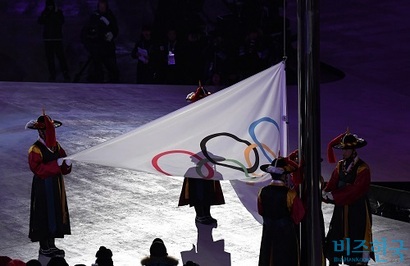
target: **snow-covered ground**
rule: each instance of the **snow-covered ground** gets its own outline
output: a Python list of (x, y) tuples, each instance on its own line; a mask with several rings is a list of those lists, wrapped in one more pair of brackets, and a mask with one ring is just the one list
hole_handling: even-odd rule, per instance
[[(159, 237), (163, 239), (168, 249), (168, 253), (180, 259), (181, 263), (189, 258), (194, 259), (202, 265), (244, 266), (257, 265), (262, 225), (242, 206), (229, 182), (222, 181), (226, 204), (212, 208), (212, 213), (218, 220), (218, 227), (196, 226), (194, 222), (194, 209), (187, 207), (176, 207), (182, 183), (182, 179), (81, 163), (75, 163), (73, 172), (65, 178), (72, 225), (72, 235), (57, 241), (58, 245), (66, 250), (66, 258), (70, 265), (81, 263), (89, 265), (95, 260), (94, 255), (101, 244), (113, 250), (115, 266), (138, 265), (141, 258), (149, 254), (149, 247), (154, 238)], [(0, 170), (0, 254), (25, 260), (37, 257), (39, 244), (30, 242), (28, 235), (29, 202), (32, 175), (27, 164), (27, 150), (37, 137), (36, 131), (23, 129), (26, 122), (39, 116), (43, 107), (51, 117), (64, 123), (57, 131), (57, 136), (68, 153), (72, 154), (127, 132), (145, 123), (186, 105), (185, 95), (194, 89), (188, 86), (167, 86), (121, 85), (29, 83), (3, 82), (0, 86), (1, 137)], [(384, 156), (374, 161), (380, 150), (387, 149), (383, 132), (385, 127), (370, 126), (360, 127), (362, 136), (381, 136), (370, 142), (362, 157), (371, 165), (373, 173), (377, 173), (387, 165), (395, 164), (396, 158)], [(385, 239), (392, 248), (393, 240), (404, 240), (404, 247), (408, 248), (410, 237), (410, 224), (374, 216), (374, 239)], [(380, 253), (380, 258), (388, 262), (376, 265), (389, 265), (400, 260), (400, 256), (387, 249), (386, 254)], [(339, 111), (331, 108), (324, 116), (323, 124), (332, 123), (332, 113)], [(333, 208), (329, 205), (324, 205), (323, 210), (327, 225)], [(404, 167), (389, 170), (396, 176), (407, 176)], [(295, 87), (289, 87), (289, 103), (295, 103)], [(295, 135), (295, 118), (291, 115), (291, 135)], [(402, 252), (405, 261), (396, 265), (408, 265), (409, 259), (407, 252)], [(335, 96), (336, 107), (344, 100)], [(290, 104), (290, 113), (295, 114), (295, 104)], [(324, 89), (324, 98), (329, 97), (330, 89)], [(333, 136), (333, 129), (325, 137)], [(376, 148), (372, 143), (380, 143)], [(402, 157), (409, 156), (403, 152)], [(294, 145), (295, 139), (289, 144)]]

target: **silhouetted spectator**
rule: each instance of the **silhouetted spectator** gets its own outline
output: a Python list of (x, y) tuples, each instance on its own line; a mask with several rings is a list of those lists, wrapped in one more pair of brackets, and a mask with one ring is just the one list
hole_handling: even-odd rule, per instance
[(43, 33), (43, 37), (49, 73), (49, 81), (56, 81), (56, 75), (55, 58), (58, 59), (63, 76), (66, 82), (70, 81), (70, 78), (67, 64), (64, 52), (63, 41), (62, 26), (65, 20), (62, 10), (58, 8), (53, 0), (47, 0), (45, 8), (42, 12), (38, 19), (38, 23), (44, 26)]
[(224, 75), (227, 71), (226, 67), (226, 63), (228, 59), (228, 54), (227, 50), (229, 49), (226, 44), (226, 40), (219, 31), (215, 31), (209, 36), (207, 45), (204, 50), (204, 59), (205, 57), (204, 68), (206, 77), (205, 84), (212, 84), (216, 82), (212, 81), (214, 73), (218, 73), (220, 80), (224, 79)]
[(6, 266), (8, 262), (10, 262), (12, 259), (10, 257), (6, 256), (0, 256), (0, 266)]
[(202, 37), (203, 34), (197, 29), (191, 29), (188, 33), (185, 40), (182, 45), (180, 60), (181, 66), (181, 73), (183, 73), (181, 80), (183, 84), (194, 85), (198, 83), (198, 81), (205, 81), (205, 67), (204, 69), (205, 61), (204, 55), (205, 49), (205, 44)]
[(188, 261), (183, 265), (186, 266), (200, 266), (200, 265), (192, 261)]
[(262, 32), (256, 28), (251, 28), (247, 33), (244, 41), (241, 45), (239, 49), (239, 53), (241, 69), (242, 78), (246, 78), (259, 72), (263, 70), (267, 67), (266, 62), (267, 62), (268, 52), (267, 46), (265, 45)]
[(54, 257), (52, 258), (51, 258), (47, 264), (47, 266), (69, 266), (69, 265), (63, 257)]
[(165, 40), (160, 43), (159, 48), (158, 71), (159, 78), (161, 83), (166, 84), (181, 84), (181, 76), (180, 72), (181, 66), (180, 57), (181, 49), (176, 29), (172, 28), (169, 28), (166, 33)]
[(158, 238), (155, 238), (152, 243), (150, 249), (150, 256), (145, 257), (141, 261), (141, 265), (146, 266), (174, 266), (179, 264), (177, 263), (179, 263), (177, 259), (173, 257), (168, 255), (166, 247), (162, 239)]
[(29, 260), (27, 263), (26, 261), (26, 266), (42, 266), (41, 262), (39, 260), (35, 259), (33, 259)]
[(90, 17), (87, 23), (83, 28), (81, 34), (81, 38), (82, 42), (89, 53), (92, 61), (90, 65), (88, 81), (93, 82), (102, 82), (106, 81), (104, 73), (108, 71), (108, 82), (112, 83), (119, 82), (119, 70), (117, 64), (115, 39), (118, 35), (119, 30), (116, 17), (115, 16), (109, 7), (107, 0), (98, 0), (97, 9)]
[(155, 57), (154, 42), (152, 36), (152, 29), (148, 26), (143, 26), (140, 39), (136, 42), (134, 47), (131, 53), (131, 57), (137, 60), (137, 65), (136, 84), (150, 84), (154, 83), (156, 74), (155, 63), (156, 58)]
[(13, 259), (11, 260), (5, 265), (10, 266), (26, 266), (26, 263), (21, 260), (17, 259)]
[(99, 250), (96, 253), (96, 261), (95, 261), (98, 266), (113, 266), (113, 262), (112, 258), (113, 254), (111, 250), (106, 248), (105, 246), (100, 246)]

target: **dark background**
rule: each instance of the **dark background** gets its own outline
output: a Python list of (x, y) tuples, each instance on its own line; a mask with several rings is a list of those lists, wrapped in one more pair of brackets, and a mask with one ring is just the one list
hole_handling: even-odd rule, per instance
[[(289, 1), (284, 12), (282, 1), (239, 1), (217, 0), (194, 1), (186, 0), (128, 0), (118, 1), (110, 0), (109, 5), (118, 19), (120, 32), (116, 41), (118, 65), (120, 69), (120, 83), (135, 83), (136, 67), (136, 60), (131, 58), (130, 54), (135, 42), (139, 39), (142, 26), (146, 24), (154, 25), (156, 29), (163, 30), (171, 23), (178, 25), (179, 29), (185, 29), (193, 26), (193, 24), (200, 23), (205, 37), (209, 36), (217, 29), (226, 38), (231, 38), (232, 47), (238, 43), (237, 38), (241, 41), (242, 35), (260, 16), (255, 14), (262, 12), (268, 13), (271, 20), (264, 23), (262, 27), (265, 35), (277, 42), (270, 44), (277, 53), (271, 64), (279, 62), (283, 55), (283, 39), (280, 35), (283, 31), (283, 22), (286, 21), (286, 30), (288, 66), (288, 76), (290, 81), (294, 83), (296, 79), (296, 23), (296, 3)], [(0, 81), (24, 81), (39, 82), (48, 81), (48, 75), (42, 37), (42, 25), (37, 24), (37, 19), (44, 7), (46, 1), (38, 0), (5, 0), (0, 2), (0, 12), (1, 16), (0, 33), (1, 38), (0, 47)], [(83, 67), (88, 58), (88, 54), (80, 41), (80, 31), (91, 13), (96, 9), (97, 0), (81, 1), (69, 1), (55, 0), (56, 4), (62, 9), (65, 16), (65, 23), (63, 27), (63, 41), (71, 78)], [(322, 79), (327, 82), (343, 78), (344, 74), (335, 66), (323, 62)], [(63, 81), (62, 77), (57, 77), (57, 81)], [(270, 7), (269, 12), (262, 8)], [(56, 63), (58, 73), (58, 63)]]

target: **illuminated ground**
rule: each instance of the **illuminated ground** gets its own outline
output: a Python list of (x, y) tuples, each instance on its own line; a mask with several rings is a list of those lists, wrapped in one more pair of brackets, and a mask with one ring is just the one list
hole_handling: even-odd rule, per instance
[[(202, 265), (257, 265), (262, 227), (242, 205), (228, 182), (222, 182), (227, 204), (212, 208), (212, 214), (220, 221), (217, 228), (195, 226), (193, 208), (176, 206), (183, 180), (118, 169), (75, 163), (73, 173), (65, 178), (72, 225), (72, 235), (58, 242), (59, 246), (65, 249), (68, 262), (72, 265), (79, 263), (91, 264), (100, 245), (104, 245), (113, 250), (115, 266), (136, 264), (147, 253), (152, 240), (157, 237), (163, 238), (170, 254), (186, 261), (190, 253)], [(100, 85), (81, 84), (17, 83), (0, 83), (1, 119), (0, 143), (2, 150), (0, 157), (1, 164), (0, 195), (0, 254), (28, 260), (37, 256), (38, 244), (30, 242), (27, 236), (31, 179), (32, 175), (27, 166), (27, 150), (37, 137), (36, 131), (24, 130), (25, 123), (39, 115), (44, 106), (52, 117), (63, 122), (64, 126), (57, 129), (58, 137), (68, 153), (72, 154), (126, 132), (185, 105), (185, 96), (193, 88), (176, 86)], [(386, 165), (394, 164), (396, 158), (378, 156), (378, 150), (388, 147), (383, 134), (385, 127), (361, 127), (362, 136), (373, 135), (376, 139), (372, 142), (384, 144), (385, 146), (369, 144), (362, 156), (372, 167), (373, 174), (377, 177)], [(374, 239), (381, 241), (384, 237), (392, 248), (392, 240), (403, 240), (406, 248), (410, 239), (410, 224), (374, 216)], [(380, 253), (380, 258), (388, 261), (376, 265), (390, 265), (394, 261), (398, 262), (401, 257), (386, 249), (386, 254)], [(389, 171), (396, 177), (406, 176), (406, 166)], [(332, 110), (323, 115), (323, 126), (332, 123)], [(323, 205), (326, 224), (329, 220), (332, 209), (330, 205)], [(296, 87), (289, 87), (289, 102), (294, 103), (297, 99), (293, 96)], [(403, 252), (406, 261), (399, 265), (408, 265), (408, 252)], [(295, 123), (291, 122), (291, 135), (295, 134)], [(337, 104), (342, 100), (335, 96), (336, 106), (344, 106)], [(291, 113), (295, 114), (294, 104), (290, 104)], [(327, 132), (323, 138), (329, 138), (333, 132)], [(290, 146), (295, 145), (295, 137), (290, 142)], [(324, 177), (329, 174), (324, 169)], [(324, 98), (331, 97), (325, 93)], [(216, 257), (218, 262), (212, 262)]]

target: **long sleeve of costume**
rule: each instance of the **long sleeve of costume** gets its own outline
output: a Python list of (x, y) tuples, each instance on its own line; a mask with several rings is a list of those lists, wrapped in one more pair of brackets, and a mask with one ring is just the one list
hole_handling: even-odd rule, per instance
[(296, 224), (300, 223), (303, 218), (305, 214), (305, 209), (303, 204), (301, 200), (297, 195), (296, 191), (292, 190), (289, 190), (287, 200), (288, 207), (290, 210), (291, 217), (294, 223)]
[(328, 183), (325, 189), (326, 192), (331, 192), (333, 196), (336, 205), (347, 205), (351, 204), (357, 200), (365, 195), (368, 191), (370, 184), (371, 179), (370, 176), (370, 171), (367, 165), (363, 163), (358, 169), (356, 178), (353, 184), (348, 184), (341, 188), (337, 188), (337, 184), (339, 179), (339, 167), (336, 167), (332, 174), (331, 178)]
[[(28, 159), (29, 166), (32, 172), (39, 177), (43, 179), (48, 178), (46, 177), (62, 174), (67, 174), (71, 172), (71, 167), (65, 167), (67, 166), (60, 167), (57, 162), (57, 159), (46, 163), (43, 162), (41, 151), (36, 145), (32, 145), (29, 150)], [(59, 147), (59, 158), (66, 157), (66, 153), (63, 148)]]

